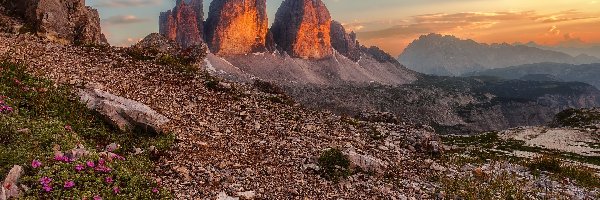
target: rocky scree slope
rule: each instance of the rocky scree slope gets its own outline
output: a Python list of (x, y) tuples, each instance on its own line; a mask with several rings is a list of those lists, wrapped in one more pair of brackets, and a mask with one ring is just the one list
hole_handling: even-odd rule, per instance
[(398, 58), (399, 61), (411, 69), (422, 73), (429, 74), (447, 76), (458, 76), (465, 73), (497, 68), (545, 62), (565, 63), (574, 64), (588, 64), (594, 62), (600, 62), (597, 58), (592, 62), (588, 59), (581, 59), (564, 53), (520, 45), (515, 46), (508, 44), (486, 44), (478, 43), (472, 40), (462, 40), (453, 36), (444, 36), (437, 34), (424, 35), (410, 44)]
[(396, 86), (387, 86), (376, 84), (360, 86), (345, 85), (325, 87), (305, 85), (301, 86), (288, 86), (285, 91), (307, 107), (331, 110), (335, 113), (356, 116), (366, 113), (388, 112), (404, 120), (419, 123), (426, 123), (436, 128), (439, 133), (470, 134), (484, 131), (503, 130), (508, 128), (520, 126), (545, 124), (551, 121), (556, 113), (568, 108), (581, 108), (594, 107), (600, 105), (600, 91), (590, 85), (583, 83), (537, 82), (514, 80), (503, 80), (485, 77), (460, 78), (425, 76), (411, 84)]
[[(331, 114), (307, 110), (296, 105), (289, 105), (280, 100), (284, 95), (264, 93), (248, 85), (220, 82), (205, 78), (200, 74), (189, 74), (172, 65), (163, 65), (156, 62), (136, 59), (121, 48), (65, 46), (49, 42), (27, 34), (17, 35), (2, 33), (0, 37), (0, 55), (8, 60), (27, 64), (31, 73), (48, 78), (59, 84), (65, 84), (77, 87), (93, 84), (107, 92), (144, 103), (171, 120), (165, 127), (177, 134), (177, 143), (156, 168), (155, 173), (162, 178), (162, 183), (173, 191), (177, 198), (184, 199), (215, 197), (222, 192), (236, 196), (253, 193), (258, 198), (297, 198), (301, 196), (320, 198), (334, 198), (331, 194), (340, 197), (356, 197), (420, 195), (394, 180), (415, 184), (431, 196), (435, 193), (435, 184), (427, 182), (421, 174), (428, 174), (429, 165), (422, 165), (427, 152), (441, 151), (441, 146), (431, 129), (410, 125), (375, 124), (362, 122), (352, 125)], [(364, 169), (376, 169), (397, 178), (390, 181), (383, 176), (354, 173), (344, 185), (336, 184), (320, 177), (316, 163), (323, 150), (332, 147), (341, 148)], [(385, 139), (371, 141), (372, 126), (385, 135)]]
[[(598, 198), (598, 189), (578, 187), (573, 181), (552, 182), (548, 176), (534, 176), (532, 172), (518, 164), (496, 161), (477, 163), (446, 162), (435, 157), (445, 149), (431, 127), (402, 123), (392, 124), (360, 121), (350, 118), (342, 118), (329, 113), (308, 110), (289, 101), (275, 86), (259, 82), (252, 85), (223, 82), (205, 75), (183, 71), (175, 65), (159, 64), (158, 60), (142, 60), (128, 53), (128, 49), (108, 47), (88, 47), (66, 46), (46, 41), (30, 35), (0, 34), (0, 55), (10, 61), (27, 63), (30, 72), (51, 79), (57, 83), (77, 87), (93, 84), (105, 91), (130, 99), (142, 102), (171, 120), (165, 127), (177, 135), (176, 145), (162, 157), (154, 170), (162, 185), (170, 189), (177, 199), (217, 198), (268, 199), (291, 199), (312, 198), (327, 199), (350, 198), (456, 198), (471, 195), (475, 198), (504, 198), (516, 195), (533, 199), (554, 196), (570, 198)], [(348, 159), (352, 173), (337, 182), (322, 178), (323, 168), (328, 168), (319, 161), (322, 154), (332, 147), (341, 149)], [(476, 186), (479, 193), (463, 193)], [(502, 176), (506, 173), (514, 174), (514, 179)], [(465, 184), (452, 184), (457, 178)], [(504, 189), (496, 191), (498, 184)], [(497, 191), (512, 191), (507, 193)]]

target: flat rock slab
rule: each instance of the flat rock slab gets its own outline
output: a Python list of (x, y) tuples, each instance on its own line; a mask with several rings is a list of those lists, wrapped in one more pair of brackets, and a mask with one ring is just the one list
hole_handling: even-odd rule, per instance
[(91, 88), (79, 90), (79, 95), (81, 102), (85, 103), (88, 108), (98, 112), (109, 123), (122, 131), (141, 131), (152, 134), (164, 133), (162, 126), (170, 121), (168, 118), (160, 114), (146, 105), (139, 102), (114, 95), (99, 89)]

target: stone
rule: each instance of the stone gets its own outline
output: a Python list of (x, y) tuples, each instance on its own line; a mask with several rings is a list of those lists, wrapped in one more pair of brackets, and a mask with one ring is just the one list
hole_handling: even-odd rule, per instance
[(430, 169), (437, 171), (444, 172), (442, 171), (446, 171), (446, 168), (435, 162), (431, 164)]
[(181, 47), (185, 48), (196, 45), (200, 45), (203, 40), (204, 19), (203, 8), (203, 4), (202, 0), (178, 0), (174, 8), (165, 12), (161, 12), (159, 18), (159, 33), (172, 40), (176, 41)]
[(79, 90), (80, 100), (90, 109), (96, 111), (105, 118), (106, 121), (122, 131), (140, 131), (155, 134), (163, 133), (163, 126), (170, 121), (168, 118), (156, 112), (146, 105), (132, 100), (110, 94), (99, 89), (89, 88)]
[(249, 200), (254, 199), (255, 199), (256, 195), (255, 191), (246, 191), (244, 192), (240, 192), (236, 193), (236, 196), (241, 197), (243, 199)]
[(357, 167), (365, 171), (370, 172), (374, 172), (378, 174), (383, 174), (387, 168), (387, 164), (383, 161), (374, 157), (366, 155), (363, 155), (351, 150), (349, 150), (344, 152), (344, 154), (349, 157), (348, 158), (351, 164), (351, 167), (355, 168)]
[(10, 0), (14, 6), (15, 13), (25, 20), (33, 29), (38, 35), (46, 38), (52, 41), (67, 44), (107, 44), (107, 40), (101, 31), (100, 23), (100, 19), (98, 11), (85, 5), (85, 0)]
[(232, 197), (228, 195), (226, 194), (228, 193), (223, 192), (221, 192), (217, 195), (216, 200), (238, 200), (240, 199), (236, 197)]
[(19, 180), (24, 173), (24, 171), (22, 167), (18, 165), (14, 165), (10, 171), (9, 172), (2, 184), (2, 190), (0, 195), (0, 199), (6, 199), (17, 198), (20, 196), (21, 192), (18, 186), (19, 182)]
[(266, 0), (215, 0), (211, 2), (209, 14), (206, 24), (206, 41), (212, 53), (219, 55), (238, 55), (264, 51), (266, 50), (266, 41), (268, 30), (268, 19), (266, 9)]
[(331, 38), (331, 44), (334, 49), (341, 54), (350, 59), (354, 61), (358, 61), (361, 56), (360, 45), (356, 39), (356, 35), (354, 32), (348, 33), (346, 31), (342, 24), (336, 21), (331, 21), (331, 33), (330, 31)]
[(275, 19), (271, 29), (272, 34), (277, 47), (286, 52), (291, 56), (307, 59), (320, 59), (333, 56), (333, 52), (331, 44), (330, 32), (331, 28), (331, 17), (329, 12), (324, 3), (320, 0), (285, 0), (277, 11)]

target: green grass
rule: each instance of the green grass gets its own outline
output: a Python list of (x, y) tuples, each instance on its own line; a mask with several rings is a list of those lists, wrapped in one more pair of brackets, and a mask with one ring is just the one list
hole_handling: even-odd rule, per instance
[(550, 156), (543, 156), (526, 163), (526, 166), (531, 170), (535, 172), (538, 171), (542, 171), (551, 172), (558, 179), (565, 178), (569, 178), (576, 181), (579, 185), (590, 188), (600, 188), (600, 177), (595, 174), (593, 170), (586, 167), (563, 163), (559, 158)]
[(111, 143), (120, 144), (122, 148), (114, 153), (126, 156), (126, 161), (111, 164), (114, 170), (112, 173), (123, 187), (120, 198), (141, 198), (146, 197), (161, 198), (168, 197), (168, 192), (161, 192), (159, 196), (151, 192), (151, 188), (157, 186), (147, 176), (153, 168), (153, 154), (128, 155), (135, 147), (144, 148), (155, 145), (160, 152), (169, 149), (174, 141), (174, 136), (170, 134), (155, 136), (149, 134), (117, 131), (103, 122), (100, 117), (80, 103), (69, 88), (61, 86), (55, 87), (53, 83), (47, 80), (31, 76), (25, 72), (24, 66), (18, 64), (2, 62), (0, 66), (0, 97), (6, 105), (12, 107), (15, 111), (0, 113), (0, 179), (4, 178), (13, 165), (30, 166), (32, 160), (39, 160), (46, 164), (43, 169), (34, 170), (26, 166), (26, 174), (23, 179), (32, 189), (26, 195), (26, 199), (45, 198), (61, 198), (75, 196), (89, 196), (88, 193), (106, 192), (104, 188), (94, 186), (78, 188), (77, 190), (57, 192), (45, 197), (40, 196), (40, 189), (37, 180), (40, 176), (51, 176), (58, 180), (62, 178), (71, 178), (79, 181), (92, 177), (92, 174), (84, 175), (74, 174), (73, 163), (67, 164), (53, 161), (53, 148), (58, 145), (62, 151), (70, 150), (79, 144), (84, 145), (92, 154), (85, 159), (96, 159), (105, 146)]

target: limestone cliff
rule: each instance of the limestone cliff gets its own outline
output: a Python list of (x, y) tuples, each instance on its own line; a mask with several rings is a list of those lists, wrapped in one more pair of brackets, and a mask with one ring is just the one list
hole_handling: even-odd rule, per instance
[(219, 55), (229, 55), (246, 54), (259, 51), (264, 51), (266, 46), (266, 40), (268, 29), (268, 19), (266, 11), (266, 0), (215, 0), (211, 2), (209, 15), (206, 24), (206, 40), (212, 52)]
[(27, 25), (40, 36), (45, 37), (53, 41), (68, 44), (103, 44), (107, 43), (105, 36), (101, 32), (99, 13), (94, 9), (85, 5), (85, 0), (10, 0), (4, 5), (13, 10), (12, 14), (17, 15), (17, 17), (24, 19)]
[(159, 33), (172, 40), (175, 40), (181, 46), (185, 48), (202, 44), (203, 36), (203, 7), (202, 0), (192, 0), (186, 1), (182, 0), (178, 0), (176, 6), (171, 10), (165, 12), (161, 12), (159, 19)]
[(295, 57), (315, 59), (319, 59), (332, 56), (333, 52), (331, 44), (330, 32), (331, 30), (331, 17), (329, 12), (324, 3), (320, 0), (285, 0), (277, 11), (275, 19), (271, 29), (274, 40), (280, 49)]

